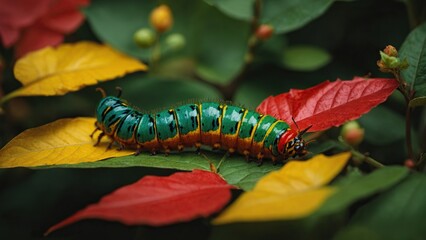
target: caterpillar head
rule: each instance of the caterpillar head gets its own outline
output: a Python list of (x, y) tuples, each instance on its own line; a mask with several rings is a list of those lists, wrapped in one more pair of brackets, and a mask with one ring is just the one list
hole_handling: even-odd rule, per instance
[(284, 133), (281, 137), (279, 141), (278, 148), (279, 153), (287, 159), (287, 158), (292, 157), (297, 157), (297, 156), (301, 157), (307, 154), (308, 152), (306, 148), (307, 144), (303, 138), (302, 139), (303, 135), (304, 134), (308, 131), (311, 126), (301, 131), (300, 132), (292, 129), (290, 129)]
[(292, 157), (300, 156), (301, 157), (307, 154), (306, 145), (305, 141), (300, 137), (302, 136), (296, 136), (296, 137), (289, 141), (286, 145), (286, 151), (289, 156)]

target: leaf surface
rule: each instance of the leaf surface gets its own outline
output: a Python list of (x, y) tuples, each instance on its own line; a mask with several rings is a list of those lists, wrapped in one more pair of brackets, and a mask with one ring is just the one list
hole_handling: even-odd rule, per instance
[(332, 4), (333, 0), (273, 0), (269, 1), (265, 1), (262, 7), (262, 11), (261, 22), (272, 25), (276, 30), (277, 33), (285, 33), (299, 28), (323, 14), (328, 8)]
[(79, 8), (88, 5), (89, 0), (75, 0), (71, 1), (67, 0), (40, 0), (36, 2), (29, 0), (18, 0), (14, 1), (4, 0), (0, 0), (1, 7), (0, 12), (0, 39), (5, 47), (10, 47), (14, 44), (15, 57), (20, 57), (29, 52), (51, 45), (55, 45), (60, 43), (64, 40), (64, 35), (73, 32), (84, 21), (84, 16), (79, 12)]
[(401, 48), (400, 53), (402, 59), (407, 58), (409, 65), (407, 69), (402, 71), (401, 74), (403, 76), (404, 80), (413, 85), (413, 89), (416, 91), (415, 95), (419, 97), (422, 96), (426, 96), (426, 24), (422, 24), (413, 30), (408, 36), (404, 42)]
[(95, 168), (146, 167), (165, 168), (183, 170), (203, 169), (210, 170), (210, 163), (217, 167), (223, 158), (219, 171), (220, 175), (229, 183), (245, 190), (251, 190), (258, 180), (271, 171), (279, 169), (282, 165), (273, 165), (271, 161), (266, 161), (260, 168), (255, 162), (247, 163), (243, 156), (237, 155), (224, 158), (225, 152), (202, 151), (201, 156), (192, 151), (179, 153), (173, 152), (167, 156), (161, 153), (153, 156), (149, 153), (143, 153), (134, 157), (134, 149), (118, 151), (114, 149), (106, 150), (108, 141), (105, 137), (99, 146), (93, 147), (97, 134), (91, 140), (89, 136), (94, 129), (95, 118), (77, 118), (75, 119), (63, 119), (40, 127), (27, 130), (16, 137), (0, 151), (0, 168), (23, 167), (47, 167), (70, 168)]
[(329, 214), (337, 212), (349, 207), (349, 206), (357, 201), (389, 188), (404, 179), (408, 174), (408, 169), (404, 167), (389, 166), (391, 167), (385, 167), (377, 170), (372, 173), (365, 176), (360, 176), (349, 183), (338, 185), (339, 187), (338, 191), (329, 198), (326, 201), (317, 212), (319, 214)]
[(426, 192), (424, 189), (426, 182), (426, 175), (418, 173), (411, 173), (406, 179), (388, 191), (380, 195), (359, 209), (354, 215), (348, 225), (348, 228), (341, 232), (338, 239), (347, 239), (351, 229), (356, 228), (362, 228), (371, 232), (383, 239), (420, 239), (424, 238), (426, 231), (425, 225), (426, 221), (424, 214), (426, 211), (426, 205), (424, 204), (426, 200)]
[(192, 172), (186, 172), (176, 173), (167, 177), (147, 176), (135, 183), (121, 188), (110, 194), (104, 197), (97, 203), (89, 206), (50, 228), (47, 233), (51, 232), (70, 224), (83, 219), (93, 218), (118, 221), (127, 225), (134, 225), (145, 224), (153, 226), (161, 226), (174, 223), (188, 221), (200, 217), (206, 217), (222, 209), (226, 203), (230, 200), (231, 195), (230, 191), (233, 187), (225, 182), (219, 175), (211, 172), (199, 170), (195, 170)]
[[(49, 9), (33, 23), (21, 31), (21, 35), (15, 47), (15, 57), (21, 57), (30, 52), (49, 46), (53, 46), (62, 43), (64, 39), (64, 35), (74, 32), (81, 24), (84, 20), (84, 15), (79, 12), (80, 8), (88, 5), (90, 1), (88, 0), (75, 0), (71, 1), (67, 0), (60, 0), (58, 1), (50, 1)], [(33, 2), (29, 5), (38, 5)]]
[[(165, 168), (183, 170), (203, 169), (209, 171), (211, 162), (216, 168), (224, 157), (225, 152), (214, 152), (206, 150), (208, 151), (202, 151), (200, 156), (194, 153), (196, 152), (186, 152), (176, 153), (174, 152), (167, 156), (161, 153), (154, 156), (152, 156), (148, 153), (142, 153), (137, 156), (130, 156), (118, 157), (95, 162), (86, 162), (78, 164), (62, 165), (56, 167), (71, 168), (100, 168), (109, 167), (113, 168), (124, 167), (146, 167)], [(248, 163), (243, 156), (237, 155), (223, 159), (218, 173), (229, 183), (245, 190), (251, 190), (260, 178), (272, 171), (277, 170), (282, 166), (281, 164), (273, 165), (271, 161), (265, 161), (260, 168), (255, 162)]]
[(120, 156), (129, 155), (134, 151), (120, 151), (112, 150), (106, 151), (108, 141), (105, 137), (98, 148), (93, 146), (97, 135), (92, 140), (89, 136), (94, 129), (95, 118), (76, 118), (74, 119), (63, 119), (44, 125), (40, 127), (26, 130), (13, 139), (5, 146), (0, 151), (0, 168), (21, 167), (28, 167), (61, 164), (71, 164), (94, 161), (107, 158)]
[(271, 96), (266, 99), (258, 106), (257, 111), (262, 113), (271, 115), (285, 121), (290, 124), (295, 128), (292, 118), (296, 121), (300, 129), (304, 129), (312, 124), (311, 132), (325, 130), (334, 126), (339, 126), (347, 121), (355, 119), (359, 117), (387, 99), (388, 96), (397, 88), (398, 84), (394, 79), (386, 79), (378, 78), (366, 80), (360, 77), (356, 77), (350, 81), (343, 81), (339, 80), (332, 82), (327, 81), (310, 88), (304, 90), (292, 89), (288, 92), (275, 96)]
[(418, 97), (413, 99), (409, 102), (409, 107), (413, 108), (418, 107), (425, 106), (426, 104), (426, 96), (422, 97)]
[(0, 18), (0, 33), (2, 45), (8, 48), (12, 46), (18, 39), (20, 34), (20, 30), (25, 27), (29, 25), (42, 15), (48, 8), (51, 3), (51, 0), (42, 0), (37, 2), (37, 4), (33, 4), (34, 2), (30, 0), (19, 0), (15, 1), (1, 0), (0, 3), (3, 6), (0, 9), (0, 14), (3, 18)]
[[(168, 4), (173, 12), (174, 22), (169, 34), (176, 33), (182, 34), (185, 38), (186, 44), (177, 54), (189, 58), (194, 64), (190, 67), (191, 72), (188, 76), (193, 78), (193, 72), (209, 81), (225, 85), (238, 75), (243, 66), (248, 45), (248, 39), (250, 32), (250, 24), (245, 21), (240, 21), (225, 14), (221, 11), (203, 1), (179, 0), (162, 2)], [(89, 7), (84, 10), (88, 20), (95, 33), (101, 40), (130, 55), (149, 59), (150, 50), (141, 51), (133, 41), (133, 35), (136, 30), (148, 25), (150, 11), (155, 7), (156, 2), (146, 1), (130, 0), (125, 4), (112, 0), (94, 1)], [(231, 2), (224, 4), (228, 6), (232, 5), (233, 9), (239, 8)], [(160, 60), (159, 67), (167, 62)], [(164, 44), (165, 37), (158, 40)], [(114, 12), (114, 18), (112, 18), (110, 12)]]
[(74, 44), (63, 44), (56, 48), (48, 47), (30, 54), (18, 60), (14, 68), (14, 72), (15, 76), (24, 86), (9, 94), (0, 100), (1, 103), (11, 98), (19, 96), (32, 96), (41, 95), (46, 96), (59, 95), (63, 95), (68, 92), (78, 90), (88, 85), (93, 85), (99, 82), (111, 80), (129, 73), (148, 69), (145, 65), (137, 60), (124, 55), (120, 53), (108, 46), (90, 42), (81, 42)]
[(360, 118), (359, 121), (362, 127), (365, 128), (365, 140), (370, 143), (380, 146), (385, 146), (392, 143), (405, 138), (405, 120), (403, 116), (398, 114), (394, 111), (384, 106), (378, 106)]
[(296, 161), (292, 161), (285, 165), (281, 170), (273, 172), (269, 174), (260, 180), (252, 191), (247, 192), (242, 195), (213, 222), (216, 224), (223, 224), (236, 222), (280, 220), (300, 218), (309, 214), (316, 210), (335, 190), (331, 187), (322, 187), (334, 178), (342, 169), (346, 164), (350, 156), (348, 152), (329, 157), (319, 155), (305, 162)]
[(247, 21), (251, 20), (253, 17), (253, 12), (254, 0), (203, 0), (206, 2), (216, 7), (221, 11), (231, 17), (242, 20)]
[[(198, 18), (204, 18), (203, 23), (195, 25), (194, 32), (196, 39), (194, 39), (197, 65), (196, 68), (196, 73), (207, 80), (224, 85), (228, 84), (242, 71), (248, 46), (248, 38), (250, 34), (250, 26), (248, 22), (238, 21), (225, 15), (221, 12), (213, 7), (203, 5), (198, 9)], [(206, 32), (206, 26), (210, 29)]]
[(331, 60), (331, 55), (324, 49), (315, 46), (307, 45), (295, 45), (289, 47), (284, 51), (282, 60), (284, 65), (287, 69), (298, 71), (315, 71), (329, 63)]

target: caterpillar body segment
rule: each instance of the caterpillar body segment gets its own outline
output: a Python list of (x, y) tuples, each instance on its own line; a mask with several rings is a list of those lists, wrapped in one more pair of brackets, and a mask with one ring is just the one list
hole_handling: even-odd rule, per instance
[(184, 105), (152, 114), (143, 114), (130, 107), (119, 97), (106, 96), (100, 102), (97, 108), (96, 115), (97, 119), (96, 128), (102, 132), (99, 136), (97, 144), (103, 136), (108, 136), (113, 142), (117, 142), (123, 147), (136, 147), (138, 155), (141, 151), (148, 151), (154, 154), (159, 151), (167, 153), (172, 151), (195, 147), (199, 149), (201, 145), (210, 146), (214, 149), (223, 149), (232, 153), (236, 152), (250, 158), (255, 158), (260, 164), (264, 158), (269, 158), (274, 162), (283, 161), (291, 157), (302, 156), (306, 154), (305, 143), (301, 136), (306, 130), (301, 133), (289, 127), (287, 123), (268, 115), (264, 115), (241, 107), (213, 102), (196, 103)]

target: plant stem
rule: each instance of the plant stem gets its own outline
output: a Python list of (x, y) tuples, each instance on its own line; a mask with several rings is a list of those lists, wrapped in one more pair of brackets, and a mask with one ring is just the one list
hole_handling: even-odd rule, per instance
[(150, 65), (151, 71), (153, 71), (154, 72), (158, 62), (160, 60), (161, 56), (161, 50), (160, 41), (161, 33), (160, 33), (156, 31), (156, 36), (154, 45), (151, 51), (150, 61)]
[(392, 72), (399, 84), (398, 89), (404, 97), (406, 104), (405, 125), (406, 145), (408, 158), (414, 160), (413, 157), (413, 149), (411, 139), (411, 108), (409, 107), (409, 103), (413, 97), (414, 95), (412, 89), (411, 91), (411, 87), (406, 85), (405, 81), (401, 78), (400, 71), (398, 70), (399, 71), (394, 71)]
[(407, 101), (406, 107), (406, 111), (405, 128), (406, 140), (407, 154), (409, 159), (413, 159), (413, 152), (411, 138), (411, 109), (408, 104), (408, 102)]
[(359, 152), (354, 149), (351, 149), (351, 152), (353, 156), (354, 157), (364, 162), (365, 162), (374, 167), (379, 168), (385, 167), (384, 165), (370, 157), (363, 154)]
[(353, 147), (345, 142), (341, 136), (338, 139), (340, 143), (347, 147), (352, 154), (353, 158), (362, 162), (365, 162), (370, 165), (374, 167), (379, 168), (385, 167), (385, 165), (366, 155), (353, 148)]

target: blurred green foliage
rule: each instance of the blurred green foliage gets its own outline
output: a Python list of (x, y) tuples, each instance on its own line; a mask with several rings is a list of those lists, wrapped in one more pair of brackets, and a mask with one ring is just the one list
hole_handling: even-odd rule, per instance
[[(107, 43), (121, 51), (151, 64), (150, 72), (130, 74), (120, 79), (59, 97), (35, 97), (14, 99), (7, 104), (0, 118), (0, 147), (4, 145), (21, 131), (65, 117), (92, 116), (100, 97), (94, 88), (103, 86), (109, 94), (114, 92), (115, 85), (123, 88), (123, 97), (143, 111), (157, 110), (187, 102), (225, 98), (253, 109), (266, 97), (287, 91), (291, 88), (307, 88), (329, 79), (351, 79), (356, 76), (392, 77), (377, 70), (376, 62), (379, 58), (379, 50), (390, 44), (399, 49), (411, 30), (425, 20), (425, 4), (421, 1), (360, 0), (352, 1), (313, 0), (293, 1), (278, 0), (264, 1), (258, 22), (273, 25), (276, 34), (269, 40), (259, 42), (251, 49), (252, 16), (254, 0), (208, 0), (160, 1), (168, 4), (173, 11), (174, 21), (172, 29), (160, 37), (161, 57), (153, 64), (151, 55), (155, 49), (141, 49), (133, 41), (133, 34), (140, 28), (150, 27), (148, 14), (159, 2), (130, 0), (97, 0), (84, 10), (87, 22), (75, 33), (67, 37), (65, 41), (93, 40)], [(212, 228), (205, 219), (161, 228), (142, 227), (127, 227), (120, 224), (93, 220), (85, 220), (49, 236), (44, 239), (160, 239), (206, 239), (286, 237), (317, 239), (330, 239), (338, 232), (335, 239), (349, 239), (361, 236), (378, 239), (417, 239), (425, 234), (423, 218), (417, 218), (424, 210), (424, 175), (419, 173), (411, 176), (400, 184), (364, 205), (357, 200), (348, 211), (337, 211), (327, 216), (314, 216), (304, 219), (285, 222), (235, 224)], [(40, 239), (47, 228), (118, 187), (131, 183), (146, 175), (166, 175), (174, 170), (132, 167), (128, 168), (66, 169), (12, 169), (0, 170), (0, 239)], [(359, 146), (360, 151), (368, 152), (383, 164), (401, 164), (405, 161), (404, 126), (405, 103), (399, 93), (394, 93), (386, 103), (367, 114), (359, 120), (366, 133), (365, 141)], [(3, 93), (7, 93), (20, 86), (13, 76), (13, 61), (11, 49), (0, 49), (6, 65), (1, 84)], [(312, 151), (331, 153), (340, 148), (336, 141), (339, 129), (332, 129), (318, 138), (318, 142), (312, 144)], [(413, 108), (412, 122), (414, 143), (426, 142), (425, 108)], [(406, 56), (411, 63), (424, 55), (425, 44), (416, 40), (419, 34), (424, 34), (424, 26), (413, 33), (401, 52), (419, 52), (418, 56)], [(167, 36), (178, 33), (184, 37), (185, 45), (178, 49), (167, 48)], [(404, 75), (424, 79), (424, 65), (414, 64)], [(391, 226), (380, 224), (386, 220), (388, 213), (392, 213)], [(309, 46), (309, 51), (298, 52), (293, 50), (298, 46)], [(419, 80), (422, 90), (419, 96), (424, 95), (424, 80)], [(426, 146), (417, 144), (417, 152)], [(404, 231), (410, 231), (411, 235), (403, 235)], [(372, 170), (362, 165), (363, 170)]]

